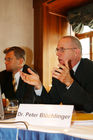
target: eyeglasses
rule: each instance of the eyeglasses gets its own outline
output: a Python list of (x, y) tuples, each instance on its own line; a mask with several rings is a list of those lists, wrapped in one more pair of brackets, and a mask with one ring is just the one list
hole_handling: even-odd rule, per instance
[(66, 50), (76, 49), (78, 48), (67, 48), (59, 47), (61, 48), (56, 48), (56, 52), (58, 52), (58, 51), (62, 53), (63, 52)]
[(4, 60), (9, 62), (13, 60), (13, 58), (4, 58), (6, 59)]

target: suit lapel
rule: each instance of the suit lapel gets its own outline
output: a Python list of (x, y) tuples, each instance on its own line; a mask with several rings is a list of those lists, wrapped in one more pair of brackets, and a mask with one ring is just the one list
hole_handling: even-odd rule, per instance
[(84, 71), (84, 66), (83, 59), (81, 59), (80, 63), (75, 73), (75, 80), (79, 82), (80, 84), (80, 82), (83, 83), (80, 81), (84, 81), (84, 76), (83, 76), (85, 72)]

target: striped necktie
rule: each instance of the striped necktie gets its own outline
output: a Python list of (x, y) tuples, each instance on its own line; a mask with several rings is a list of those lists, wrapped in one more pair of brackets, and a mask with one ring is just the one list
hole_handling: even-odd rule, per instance
[(14, 90), (16, 93), (16, 87), (17, 83), (15, 77), (13, 75), (12, 85), (13, 83)]

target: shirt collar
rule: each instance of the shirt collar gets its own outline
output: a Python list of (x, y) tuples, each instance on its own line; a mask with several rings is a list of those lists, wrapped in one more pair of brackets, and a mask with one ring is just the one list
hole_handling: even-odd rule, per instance
[(73, 70), (75, 73), (77, 69), (79, 64), (80, 64), (80, 60), (73, 68)]
[(20, 71), (24, 70), (23, 69), (22, 67), (21, 70), (17, 72), (14, 76), (15, 79), (18, 79), (20, 76)]

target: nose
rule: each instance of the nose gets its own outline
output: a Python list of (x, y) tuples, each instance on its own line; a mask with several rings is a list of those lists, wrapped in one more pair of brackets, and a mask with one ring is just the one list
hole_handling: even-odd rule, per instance
[(63, 55), (62, 54), (59, 49), (57, 52), (56, 50), (56, 55), (59, 56)]
[(5, 61), (5, 64), (7, 64), (7, 61)]
[(9, 61), (5, 60), (5, 65), (9, 63), (7, 62)]
[(59, 53), (58, 52), (57, 50), (56, 53), (57, 57)]

